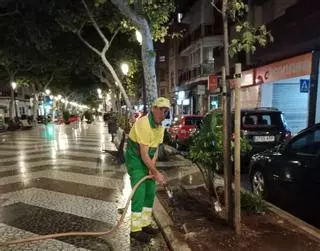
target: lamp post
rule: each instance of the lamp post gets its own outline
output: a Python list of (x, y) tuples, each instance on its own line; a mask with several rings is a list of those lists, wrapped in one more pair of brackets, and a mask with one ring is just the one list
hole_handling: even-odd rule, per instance
[(12, 82), (11, 85), (13, 93), (13, 99), (15, 110), (15, 117), (16, 121), (19, 121), (17, 109), (17, 106), (15, 98), (15, 89), (17, 88), (17, 84), (16, 82)]

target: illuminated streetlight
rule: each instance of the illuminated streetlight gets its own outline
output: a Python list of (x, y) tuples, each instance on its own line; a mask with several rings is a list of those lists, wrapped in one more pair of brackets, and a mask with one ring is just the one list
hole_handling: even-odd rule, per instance
[(48, 96), (51, 92), (49, 89), (46, 89), (45, 92)]
[(12, 82), (11, 85), (12, 89), (15, 90), (17, 86), (17, 83), (16, 82)]
[(15, 114), (17, 122), (19, 120), (18, 116), (17, 105), (15, 98), (15, 96), (14, 92), (17, 87), (17, 83), (16, 82), (12, 82), (11, 85), (13, 91), (12, 95), (13, 97), (13, 101), (15, 109)]
[(129, 71), (129, 67), (127, 63), (122, 63), (121, 65), (121, 69), (124, 75), (127, 75)]
[(137, 41), (141, 44), (140, 45), (142, 44), (142, 36), (139, 30), (136, 30), (135, 32)]

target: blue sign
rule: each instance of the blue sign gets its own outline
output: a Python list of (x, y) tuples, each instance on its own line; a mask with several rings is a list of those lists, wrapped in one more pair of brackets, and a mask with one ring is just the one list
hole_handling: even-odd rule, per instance
[(309, 92), (310, 84), (310, 80), (308, 79), (300, 79), (300, 92), (303, 93), (307, 93)]

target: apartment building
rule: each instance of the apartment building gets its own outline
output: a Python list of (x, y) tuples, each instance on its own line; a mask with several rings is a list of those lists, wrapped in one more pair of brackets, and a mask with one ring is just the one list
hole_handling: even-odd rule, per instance
[[(12, 109), (14, 118), (15, 116), (21, 117), (23, 115), (29, 116), (32, 115), (32, 101), (31, 97), (32, 93), (31, 94), (30, 88), (23, 86), (19, 86), (15, 91), (15, 99), (16, 105), (13, 105)], [(0, 82), (0, 105), (3, 109), (2, 110), (4, 117), (9, 117), (9, 112), (11, 97), (11, 87), (9, 83)], [(17, 115), (16, 116), (16, 111), (17, 111)]]
[(176, 110), (177, 114), (204, 114), (208, 109), (209, 98), (207, 88), (208, 76), (216, 71), (214, 70), (222, 65), (222, 47), (223, 43), (222, 36), (222, 21), (221, 17), (211, 5), (209, 0), (199, 0), (197, 1), (189, 1), (190, 3), (186, 8), (184, 13), (178, 13), (177, 20), (174, 29), (180, 31), (185, 31), (182, 38), (169, 41), (169, 78), (171, 89), (171, 93), (174, 93), (175, 100), (177, 105)]

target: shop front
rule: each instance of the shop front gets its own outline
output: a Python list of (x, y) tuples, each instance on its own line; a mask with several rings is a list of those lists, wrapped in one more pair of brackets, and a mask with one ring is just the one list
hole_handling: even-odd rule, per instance
[(208, 78), (208, 111), (220, 108), (222, 105), (221, 90), (219, 82), (221, 78), (215, 75), (210, 75)]
[(303, 55), (302, 55), (264, 66), (255, 69), (255, 84), (260, 86), (258, 93), (258, 97), (261, 107), (275, 107), (284, 113), (287, 124), (289, 128), (293, 133), (297, 133), (308, 126), (310, 78), (312, 67), (312, 53), (308, 53)]

